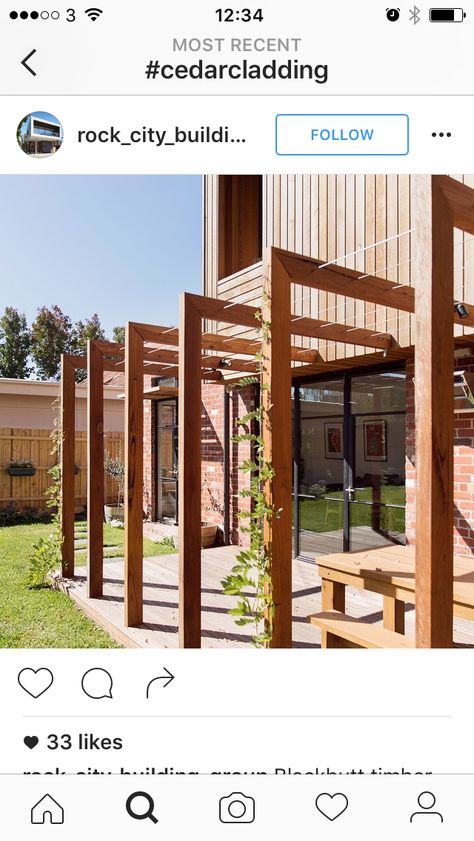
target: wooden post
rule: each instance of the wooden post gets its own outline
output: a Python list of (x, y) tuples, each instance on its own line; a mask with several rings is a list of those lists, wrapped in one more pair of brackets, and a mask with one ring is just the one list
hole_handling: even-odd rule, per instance
[(125, 357), (125, 538), (125, 627), (139, 626), (143, 621), (143, 427), (143, 338), (133, 323), (127, 323), (126, 328)]
[(74, 520), (75, 498), (75, 476), (74, 472), (75, 454), (75, 368), (71, 361), (66, 355), (61, 355), (60, 411), (60, 432), (61, 436), (60, 447), (61, 493), (62, 562), (62, 576), (67, 577), (73, 577), (75, 569), (74, 560)]
[(201, 366), (201, 314), (193, 304), (190, 296), (185, 293), (181, 296), (180, 309), (179, 352), (179, 443), (178, 447), (179, 469), (179, 643), (183, 648), (200, 648), (201, 644)]
[(291, 285), (289, 275), (272, 248), (266, 255), (264, 277), (263, 321), (269, 323), (269, 329), (263, 329), (262, 343), (263, 369), (262, 383), (263, 387), (262, 398), (265, 411), (262, 432), (264, 443), (264, 459), (272, 464), (275, 474), (273, 480), (267, 484), (266, 493), (267, 500), (279, 514), (264, 524), (264, 539), (266, 551), (270, 553), (274, 609), (271, 648), (291, 648), (292, 644), (292, 421), (291, 398)]
[(383, 596), (383, 626), (387, 629), (401, 634), (405, 634), (405, 606), (404, 602), (391, 596)]
[(453, 645), (453, 403), (454, 399), (453, 378), (454, 352), (453, 329), (453, 216), (436, 177), (414, 176), (413, 225), (415, 231), (416, 252), (414, 256), (416, 333), (415, 339), (416, 510), (416, 646), (424, 648), (447, 648)]
[(101, 597), (103, 593), (103, 518), (105, 489), (104, 474), (104, 445), (103, 376), (103, 355), (94, 341), (89, 340), (87, 351), (88, 366), (87, 393), (87, 471), (87, 517), (88, 527), (87, 532), (88, 594), (90, 598)]
[[(321, 605), (323, 611), (339, 611), (345, 614), (345, 585), (339, 582), (328, 580), (323, 578), (321, 585)], [(321, 634), (321, 648), (341, 648), (345, 646), (341, 638), (322, 629)]]

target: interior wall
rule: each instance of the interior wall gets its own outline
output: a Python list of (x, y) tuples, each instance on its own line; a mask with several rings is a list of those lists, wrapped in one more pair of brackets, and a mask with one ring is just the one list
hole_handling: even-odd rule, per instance
[[(405, 469), (405, 415), (387, 415), (383, 417), (379, 416), (361, 418), (357, 423), (355, 442), (356, 470), (355, 476), (361, 478), (366, 474), (378, 476), (382, 475), (403, 477)], [(343, 458), (328, 456), (328, 427), (337, 425), (342, 430), (342, 417), (302, 419), (301, 446), (300, 483), (309, 487), (317, 483), (329, 485), (342, 483)], [(386, 460), (374, 461), (365, 459), (364, 432), (363, 421), (377, 421), (382, 419), (386, 421)]]

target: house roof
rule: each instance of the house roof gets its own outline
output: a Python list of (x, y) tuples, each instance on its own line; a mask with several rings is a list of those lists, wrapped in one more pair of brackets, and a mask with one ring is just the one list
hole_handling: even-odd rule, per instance
[[(55, 398), (59, 396), (59, 390), (60, 386), (59, 382), (53, 381), (42, 381), (27, 379), (0, 378), (0, 394), (10, 394), (49, 397)], [(123, 374), (107, 375), (111, 381), (104, 379), (105, 395), (106, 399), (115, 399), (117, 395), (124, 387)], [(87, 396), (87, 381), (76, 384), (76, 397), (85, 399)], [(114, 380), (114, 377), (122, 377), (122, 382), (117, 384)]]
[(103, 381), (105, 386), (109, 386), (118, 389), (122, 391), (125, 387), (125, 376), (123, 372), (119, 372), (115, 373), (111, 372), (104, 372), (104, 377)]

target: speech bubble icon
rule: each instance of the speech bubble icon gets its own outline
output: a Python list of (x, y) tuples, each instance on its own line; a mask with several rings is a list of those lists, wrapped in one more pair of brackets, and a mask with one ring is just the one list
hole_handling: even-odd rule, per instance
[(105, 698), (112, 698), (113, 679), (110, 673), (106, 670), (102, 668), (91, 668), (82, 677), (81, 685), (84, 692), (88, 697), (98, 700)]

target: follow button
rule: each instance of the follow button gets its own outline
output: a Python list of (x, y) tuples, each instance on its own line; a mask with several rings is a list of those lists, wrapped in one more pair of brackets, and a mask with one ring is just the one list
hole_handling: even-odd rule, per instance
[(409, 117), (405, 114), (278, 114), (276, 118), (276, 154), (284, 156), (405, 156), (409, 154)]

